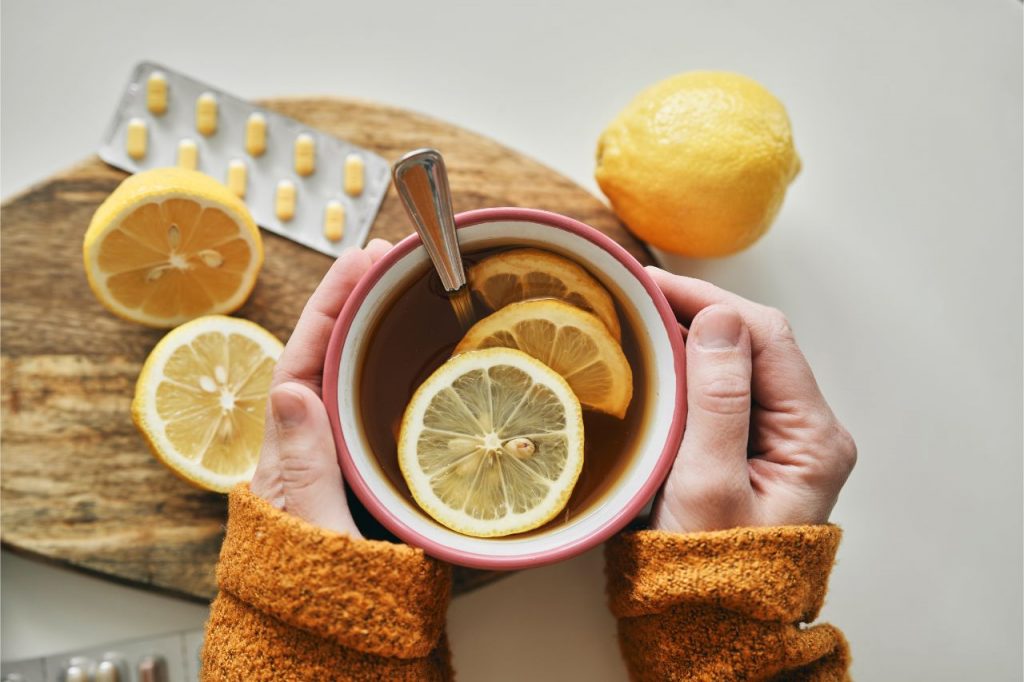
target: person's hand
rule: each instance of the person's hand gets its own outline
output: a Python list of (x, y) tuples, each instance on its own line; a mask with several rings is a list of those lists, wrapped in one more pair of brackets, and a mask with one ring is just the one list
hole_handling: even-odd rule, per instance
[(828, 406), (786, 320), (779, 311), (753, 303), (702, 281), (648, 268), (682, 323), (689, 323), (686, 346), (688, 413), (682, 446), (653, 510), (652, 528), (674, 532), (708, 531), (744, 526), (770, 526), (826, 523), (840, 491), (856, 461), (856, 444)]
[(274, 371), (268, 403), (264, 441), (258, 465), (250, 486), (252, 492), (275, 506), (319, 527), (344, 533), (356, 538), (361, 537), (348, 508), (328, 415), (320, 396), (325, 354), (336, 319), (350, 293), (372, 264), (392, 247), (386, 240), (374, 239), (362, 250), (354, 249), (346, 252), (337, 259), (309, 299)]

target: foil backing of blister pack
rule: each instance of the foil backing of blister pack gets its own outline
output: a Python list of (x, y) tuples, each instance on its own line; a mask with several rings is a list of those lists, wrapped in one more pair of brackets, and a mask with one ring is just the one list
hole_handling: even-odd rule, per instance
[(337, 256), (347, 247), (364, 245), (390, 182), (390, 165), (379, 155), (157, 64), (144, 61), (135, 67), (99, 149), (101, 159), (130, 173), (165, 166), (190, 166), (225, 183), (244, 200), (257, 223), (264, 229), (331, 256)]

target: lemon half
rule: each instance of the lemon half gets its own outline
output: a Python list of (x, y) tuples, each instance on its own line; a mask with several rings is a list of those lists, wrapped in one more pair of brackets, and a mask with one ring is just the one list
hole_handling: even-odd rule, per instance
[(172, 330), (158, 343), (146, 360), (137, 383), (131, 416), (156, 457), (182, 478), (205, 489), (226, 492), (238, 483), (252, 480), (264, 437), (265, 408), (274, 367), (283, 347), (280, 341), (260, 326), (245, 320), (222, 316), (204, 316)]
[(252, 291), (264, 258), (261, 236), (245, 204), (223, 184), (198, 171), (176, 168), (157, 168), (135, 174), (124, 180), (96, 211), (84, 238), (83, 259), (89, 284), (99, 301), (115, 315), (157, 328), (169, 328), (202, 315), (232, 312), (241, 306)]

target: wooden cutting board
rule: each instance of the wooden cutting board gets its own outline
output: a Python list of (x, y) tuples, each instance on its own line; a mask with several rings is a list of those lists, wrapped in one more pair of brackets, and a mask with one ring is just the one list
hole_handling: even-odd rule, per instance
[[(2, 433), (0, 445), (0, 494), (3, 547), (129, 584), (205, 601), (215, 594), (214, 568), (221, 544), (226, 513), (226, 497), (197, 490), (172, 475), (153, 458), (130, 420), (129, 405), (141, 364), (162, 333), (115, 318), (94, 299), (86, 283), (81, 257), (81, 241), (93, 212), (126, 175), (93, 157), (5, 202), (0, 215), (0, 304), (2, 359)], [(520, 206), (546, 209), (572, 216), (607, 233), (643, 262), (652, 262), (644, 247), (627, 233), (605, 205), (571, 181), (536, 162), (485, 137), (415, 113), (373, 103), (332, 98), (270, 99), (265, 106), (394, 159), (414, 147), (438, 147), (448, 162), (455, 211), (494, 206)], [(283, 340), (287, 339), (305, 302), (332, 261), (327, 257), (264, 231), (266, 262), (252, 297), (237, 314), (261, 324)], [(412, 231), (392, 188), (385, 201), (370, 236), (398, 240)], [(457, 568), (454, 592), (465, 592), (499, 575)]]

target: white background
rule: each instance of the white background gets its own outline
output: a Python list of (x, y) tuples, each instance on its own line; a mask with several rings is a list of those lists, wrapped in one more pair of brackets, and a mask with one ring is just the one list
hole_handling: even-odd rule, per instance
[[(1012, 0), (824, 1), (518, 2), (284, 2), (4, 0), (2, 19), (2, 193), (6, 197), (93, 152), (134, 62), (152, 58), (248, 98), (290, 94), (334, 94), (374, 99), (419, 110), (483, 132), (556, 168), (591, 189), (596, 136), (634, 93), (662, 77), (693, 68), (732, 69), (767, 85), (788, 106), (804, 166), (770, 235), (740, 256), (712, 262), (673, 261), (671, 266), (787, 311), (825, 391), (860, 445), (861, 459), (832, 518), (847, 529), (824, 616), (844, 629), (853, 645), (855, 677), (864, 680), (1020, 680), (1022, 573), (1022, 143), (1021, 4)], [(593, 552), (566, 563), (521, 574), (456, 601), (448, 612), (456, 667), (464, 680), (622, 680), (612, 620), (604, 610), (601, 554)], [(8, 659), (52, 653), (65, 648), (201, 625), (206, 609), (3, 555), (3, 658)]]

